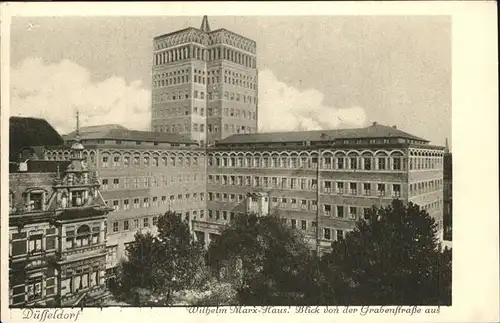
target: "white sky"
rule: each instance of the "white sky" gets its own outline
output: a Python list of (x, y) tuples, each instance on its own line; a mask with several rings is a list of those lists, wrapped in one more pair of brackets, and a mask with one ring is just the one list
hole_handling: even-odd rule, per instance
[[(444, 16), (292, 16), (245, 16), (209, 16), (211, 29), (226, 28), (256, 41), (258, 48), (259, 88), (259, 127), (261, 131), (332, 128), (369, 125), (373, 121), (389, 125), (397, 125), (400, 129), (430, 140), (433, 144), (443, 145), (447, 136), (451, 146), (451, 18)], [(11, 28), (11, 114), (47, 118), (62, 134), (74, 128), (74, 110), (80, 109), (84, 125), (116, 123), (135, 129), (147, 129), (149, 124), (152, 50), (152, 37), (190, 26), (200, 27), (202, 16), (185, 17), (61, 17), (13, 18)]]

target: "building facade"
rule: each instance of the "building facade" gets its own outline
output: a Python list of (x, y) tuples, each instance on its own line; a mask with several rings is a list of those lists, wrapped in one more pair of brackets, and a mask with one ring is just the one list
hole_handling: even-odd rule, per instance
[(450, 241), (452, 240), (452, 220), (453, 216), (452, 204), (452, 174), (452, 154), (449, 149), (448, 144), (448, 140), (446, 140), (444, 159), (444, 185), (443, 189), (444, 199), (444, 213), (445, 235), (445, 240)]
[(330, 246), (332, 241), (344, 237), (347, 232), (353, 229), (357, 220), (366, 217), (370, 207), (390, 204), (393, 198), (418, 204), (435, 218), (442, 237), (443, 199), (443, 151), (441, 147), (431, 146), (427, 141), (394, 128), (375, 124), (369, 127), (359, 129), (256, 134), (252, 135), (235, 135), (220, 141), (213, 147), (208, 149), (207, 190), (207, 200), (208, 217), (203, 221), (194, 221), (193, 228), (198, 237), (214, 234), (217, 225), (228, 223), (233, 217), (248, 210), (249, 197), (256, 204), (269, 203), (268, 213), (278, 212), (291, 226), (304, 231), (318, 250)]
[[(107, 262), (108, 278), (112, 278), (120, 259), (124, 257), (127, 244), (133, 241), (136, 231), (154, 231), (158, 216), (169, 210), (175, 210), (189, 220), (203, 219), (206, 214), (206, 152), (193, 141), (177, 134), (163, 133), (155, 133), (147, 131), (132, 131), (118, 125), (102, 125), (104, 126), (85, 127), (80, 130), (81, 141), (85, 146), (83, 156), (91, 168), (98, 171), (102, 195), (108, 206), (113, 209), (108, 218), (107, 245)], [(66, 146), (47, 147), (44, 152), (44, 158), (48, 160), (64, 160), (71, 154), (68, 148), (74, 141), (74, 133), (65, 136)]]
[(192, 27), (156, 37), (153, 41), (152, 96), (152, 109), (151, 130), (157, 132), (178, 133), (186, 136), (204, 146), (236, 133), (253, 133), (257, 132), (258, 106), (258, 75), (256, 57), (256, 42), (225, 29), (211, 30), (206, 15), (200, 29)]
[(107, 295), (105, 282), (106, 274), (107, 214), (112, 210), (107, 206), (99, 191), (100, 184), (95, 172), (89, 170), (83, 158), (84, 147), (77, 140), (69, 151), (70, 155), (65, 161), (30, 160), (20, 163), (10, 171), (9, 186), (9, 293), (10, 307), (59, 306), (63, 307), (84, 304), (92, 304)]
[[(35, 224), (40, 215), (35, 212), (25, 234), (19, 235), (17, 221), (30, 212), (11, 209), (11, 268), (22, 268), (33, 252), (37, 256), (37, 241), (30, 247), (31, 230), (37, 238), (40, 230), (48, 237), (46, 250), (60, 249), (45, 254), (57, 257), (64, 255), (66, 243), (53, 248), (52, 233), (62, 242), (74, 233), (78, 238), (80, 226), (84, 224), (91, 229), (104, 228), (95, 245), (84, 246), (82, 256), (95, 252), (96, 266), (104, 267), (106, 274), (99, 272), (99, 278), (111, 283), (120, 259), (126, 256), (126, 246), (134, 240), (137, 231), (156, 231), (157, 217), (169, 210), (179, 213), (187, 220), (197, 240), (207, 246), (233, 218), (246, 212), (254, 212), (263, 215), (277, 213), (291, 226), (304, 232), (309, 239), (312, 249), (321, 252), (330, 247), (332, 241), (344, 238), (359, 219), (366, 218), (371, 207), (389, 205), (394, 198), (418, 204), (436, 219), (441, 239), (443, 227), (443, 148), (430, 145), (427, 141), (395, 128), (374, 123), (369, 128), (254, 134), (237, 134), (221, 140), (209, 148), (199, 147), (196, 142), (175, 134), (134, 131), (112, 125), (82, 128), (77, 141), (74, 133), (64, 137), (67, 144), (43, 147), (42, 163), (75, 163), (75, 143), (84, 144), (77, 153), (83, 164), (96, 171), (103, 210), (113, 210), (109, 214), (87, 217), (81, 211), (75, 220), (65, 211), (76, 224), (71, 229), (63, 216), (53, 227), (47, 218), (43, 228)], [(11, 173), (12, 207), (16, 206), (14, 197), (28, 196), (38, 213), (47, 211), (39, 206), (46, 205), (49, 198), (69, 184), (49, 184), (59, 176), (66, 181), (70, 179), (53, 170), (36, 176), (45, 179), (41, 189), (31, 190), (41, 185), (30, 182), (34, 175), (29, 173)], [(54, 286), (49, 277), (54, 277), (55, 286), (67, 279), (69, 273), (81, 273), (87, 262), (75, 262), (74, 272), (59, 266), (45, 277), (45, 285), (14, 285), (15, 290), (11, 290), (13, 302), (21, 299), (20, 290), (40, 290), (41, 286)], [(78, 301), (79, 289), (71, 290), (68, 301)], [(55, 294), (66, 296), (61, 288), (81, 283), (77, 281), (63, 284)], [(45, 295), (51, 294), (53, 290), (45, 288)], [(18, 278), (11, 278), (16, 282), (24, 281)], [(23, 297), (31, 297), (27, 291)]]

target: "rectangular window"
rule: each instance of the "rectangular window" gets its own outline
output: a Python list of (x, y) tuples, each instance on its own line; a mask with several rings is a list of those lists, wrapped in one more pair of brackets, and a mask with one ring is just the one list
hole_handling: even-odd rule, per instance
[(349, 214), (351, 219), (355, 219), (357, 215), (357, 208), (352, 206), (350, 207), (349, 208)]
[(356, 195), (357, 193), (357, 183), (350, 183), (350, 194), (352, 195)]
[(371, 170), (371, 158), (364, 158), (364, 169), (367, 170)]
[(385, 184), (378, 184), (377, 187), (378, 192), (379, 196), (385, 196)]
[(371, 184), (369, 183), (364, 183), (363, 186), (364, 194), (367, 196), (371, 195)]
[(125, 219), (123, 227), (124, 229), (125, 230), (129, 230), (129, 222), (130, 221), (126, 220)]
[(337, 169), (343, 169), (344, 167), (344, 158), (340, 157), (342, 158), (337, 158)]
[(295, 219), (291, 219), (291, 225), (294, 230), (297, 226), (296, 225), (296, 220)]
[(324, 239), (329, 240), (331, 240), (331, 230), (328, 228), (324, 228)]
[(326, 216), (330, 216), (331, 214), (331, 205), (325, 204), (324, 205), (324, 213)]
[(399, 198), (401, 195), (401, 185), (399, 184), (393, 184), (393, 197)]
[(118, 232), (118, 227), (119, 229), (118, 223), (119, 222), (113, 222), (113, 232)]
[(378, 169), (381, 170), (385, 170), (386, 168), (386, 161), (385, 157), (380, 157), (382, 158), (378, 158)]
[(330, 181), (324, 181), (324, 192), (327, 193), (331, 193), (332, 191), (332, 182)]
[(342, 218), (344, 217), (344, 206), (337, 206), (337, 217)]
[(301, 228), (302, 230), (306, 230), (307, 228), (307, 221), (305, 220), (301, 220)]
[(357, 158), (355, 157), (351, 157), (350, 160), (350, 168), (353, 169), (357, 169)]
[(344, 239), (344, 234), (343, 230), (337, 230), (337, 241), (340, 241)]
[(396, 170), (401, 170), (401, 158), (397, 157), (394, 157), (393, 160), (393, 169)]
[(342, 182), (337, 182), (337, 190), (338, 194), (344, 194), (344, 183)]

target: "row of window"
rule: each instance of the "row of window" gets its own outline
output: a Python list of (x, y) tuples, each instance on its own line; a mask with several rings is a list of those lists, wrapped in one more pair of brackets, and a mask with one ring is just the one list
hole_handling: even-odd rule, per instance
[(409, 159), (410, 167), (409, 165), (410, 170), (439, 170), (443, 168), (443, 158), (441, 157), (410, 157)]
[[(185, 121), (184, 125), (178, 124), (169, 125), (161, 126), (153, 126), (154, 132), (168, 132), (172, 133), (191, 132), (198, 132), (205, 133), (205, 124), (199, 124), (195, 123), (191, 124)], [(256, 127), (224, 124), (224, 131), (232, 133), (251, 133), (256, 132), (257, 128)], [(221, 130), (217, 124), (208, 124), (207, 129), (209, 133), (217, 133)]]
[[(240, 125), (232, 125), (224, 124), (224, 131), (232, 133), (255, 133), (258, 129), (255, 127)], [(219, 129), (219, 125), (215, 124), (208, 124), (207, 129), (208, 127), (208, 133), (217, 133), (223, 130), (221, 129), (223, 128)]]
[(83, 225), (79, 226), (76, 230), (68, 228), (66, 229), (65, 250), (69, 250), (87, 246), (97, 245), (101, 243), (100, 234), (100, 224), (99, 223), (92, 225), (92, 229), (87, 225)]
[(434, 179), (436, 180), (424, 181), (416, 183), (411, 183), (409, 186), (409, 190), (410, 196), (413, 196), (438, 191), (443, 189), (443, 180), (441, 179)]
[[(209, 166), (224, 167), (269, 168), (303, 168), (314, 169), (318, 168), (318, 158), (305, 156), (295, 157), (284, 156), (280, 157), (209, 157)], [(380, 170), (384, 171), (391, 170), (397, 170), (395, 171), (405, 170), (404, 163), (406, 159), (401, 157), (396, 157), (380, 156), (378, 157), (370, 156), (364, 157), (323, 157), (319, 166), (322, 169), (363, 170)]]
[[(317, 190), (317, 179), (311, 178), (296, 178), (280, 177), (229, 175), (208, 175), (208, 183), (212, 184), (232, 186), (243, 186), (260, 187), (282, 189), (294, 189), (303, 191), (308, 190), (313, 191)], [(320, 189), (324, 193), (332, 193), (354, 195), (360, 195), (371, 196), (376, 194), (378, 196), (389, 196), (389, 188), (393, 198), (397, 198), (401, 196), (401, 184), (374, 183), (368, 182), (360, 183), (356, 182), (334, 181), (324, 180)]]
[[(208, 209), (208, 217), (213, 220), (226, 222), (227, 221), (232, 221), (238, 214), (234, 212), (215, 210)], [(299, 229), (304, 231), (311, 230), (316, 230), (316, 221), (310, 221), (312, 226), (308, 226), (309, 221), (305, 220), (289, 219), (283, 219), (284, 223), (291, 225), (291, 227), (295, 229)], [(338, 239), (343, 239), (347, 231), (339, 229), (336, 230), (332, 228), (323, 228), (323, 238), (327, 240)], [(364, 217), (367, 219), (367, 216)], [(332, 235), (335, 234), (335, 237)]]
[[(158, 73), (154, 73), (153, 80), (156, 80), (176, 76), (185, 75), (189, 75), (191, 72), (191, 68), (187, 68), (185, 69), (171, 70), (167, 72)], [(250, 76), (250, 75), (237, 72), (229, 70), (223, 70), (225, 76), (233, 77), (239, 79), (243, 79), (241, 80), (256, 82), (256, 76)], [(212, 77), (221, 74), (222, 69), (218, 69), (208, 70), (205, 74), (205, 70), (193, 68), (193, 74), (199, 76), (203, 76), (207, 75), (208, 77)]]
[(183, 174), (174, 175), (167, 177), (166, 175), (162, 175), (158, 178), (153, 176), (125, 178), (112, 178), (114, 179), (103, 178), (101, 181), (101, 189), (104, 190), (123, 189), (136, 188), (163, 187), (167, 187), (170, 185), (174, 185), (178, 183), (184, 184), (189, 183), (194, 184), (197, 182), (203, 183), (205, 180), (205, 176), (191, 173)]
[[(147, 153), (144, 154), (136, 153), (131, 154), (127, 153), (122, 156), (120, 153), (113, 153), (112, 156), (107, 153), (101, 153), (101, 167), (104, 168), (110, 167), (114, 168), (119, 167), (157, 167), (161, 166), (184, 167), (203, 165), (205, 161), (204, 157), (190, 156), (151, 156)], [(89, 157), (91, 165), (93, 162), (93, 155)], [(87, 159), (85, 155), (83, 159)]]
[(73, 273), (71, 276), (66, 278), (61, 281), (61, 296), (67, 296), (77, 294), (81, 292), (101, 285), (104, 281), (104, 273), (100, 270), (98, 266), (94, 266), (92, 269), (88, 269)]
[[(337, 145), (374, 145), (395, 143), (418, 144), (426, 144), (426, 142), (415, 140), (396, 137), (389, 138), (356, 139), (336, 139), (332, 138), (327, 140), (323, 139), (311, 141), (303, 140), (305, 141), (271, 143), (260, 143), (256, 142), (248, 143), (233, 143), (225, 144), (224, 146), (235, 148), (272, 148), (279, 147), (281, 148), (286, 147), (309, 146), (314, 147), (314, 146)], [(431, 151), (425, 152), (430, 155), (433, 154), (437, 157), (442, 156), (442, 152), (435, 150), (437, 151)], [(411, 154), (415, 154), (415, 152), (410, 152)], [(424, 152), (420, 153), (424, 155)]]
[[(144, 229), (150, 228), (153, 226), (157, 226), (158, 222), (158, 217), (157, 215), (151, 216), (139, 218), (116, 221), (112, 221), (112, 232), (115, 233), (124, 231)], [(184, 216), (185, 221), (196, 220), (199, 218), (203, 219), (205, 215), (205, 211), (203, 209), (187, 211), (183, 213), (178, 212), (177, 215)], [(114, 250), (109, 251), (108, 249), (108, 253), (113, 251)]]
[(150, 228), (151, 225), (156, 227), (158, 219), (158, 216), (154, 216), (152, 217), (148, 217), (138, 218), (131, 220), (114, 221), (112, 224), (112, 232), (115, 233), (125, 231), (134, 230), (138, 230), (142, 228)]
[(106, 204), (111, 207), (115, 210), (125, 210), (134, 209), (155, 207), (164, 206), (168, 205), (173, 206), (179, 203), (185, 203), (196, 202), (205, 200), (205, 193), (188, 193), (184, 194), (169, 195), (169, 197), (165, 196), (143, 197), (120, 199), (115, 199), (106, 201)]
[[(13, 234), (11, 244), (11, 255), (13, 256), (24, 255), (33, 256), (42, 254), (47, 251), (51, 251), (57, 249), (56, 229), (48, 229), (44, 232), (37, 232), (34, 234), (30, 233), (29, 235), (25, 232)], [(78, 227), (78, 229), (70, 227), (66, 229), (66, 235), (64, 247), (65, 250), (70, 250), (82, 247), (100, 244), (100, 225), (98, 222), (91, 227), (85, 224)]]
[(443, 200), (441, 199), (439, 199), (421, 206), (420, 208), (423, 210), (430, 211), (430, 212), (443, 209)]
[[(204, 108), (199, 108), (195, 106), (191, 112), (188, 106), (182, 107), (184, 108), (179, 107), (175, 108), (166, 108), (158, 109), (153, 111), (153, 117), (178, 117), (182, 116), (195, 115), (204, 116), (205, 112)], [(256, 116), (255, 112), (249, 111), (244, 109), (226, 108), (223, 109), (218, 107), (212, 108), (207, 108), (207, 117), (217, 116), (221, 116), (221, 111), (223, 112), (223, 116), (239, 118), (251, 120), (255, 120)]]
[[(180, 76), (171, 77), (164, 79), (158, 80), (154, 80), (153, 83), (154, 88), (161, 88), (170, 86), (174, 85), (190, 83), (191, 79), (190, 75), (182, 75)], [(240, 79), (226, 76), (223, 77), (224, 84), (227, 84), (248, 89), (255, 90), (257, 86), (255, 83)], [(208, 85), (221, 84), (221, 76), (204, 77), (195, 75), (193, 77), (193, 82), (199, 84), (204, 85)], [(218, 93), (214, 93), (213, 97), (211, 99), (210, 94), (208, 99), (218, 100), (219, 98)]]
[(189, 59), (195, 59), (205, 61), (221, 60), (221, 59), (230, 61), (248, 68), (256, 68), (256, 58), (241, 52), (228, 48), (222, 46), (213, 48), (207, 49), (194, 45), (188, 45), (165, 51), (154, 54), (154, 65), (161, 65)]
[[(323, 227), (322, 230), (322, 238), (326, 240), (334, 240), (338, 241), (344, 239), (348, 231), (349, 230), (331, 228), (327, 228)], [(289, 219), (285, 219), (285, 223), (289, 224), (292, 228), (297, 229), (304, 231), (310, 230), (316, 232), (316, 221), (311, 221), (311, 226), (307, 225), (309, 221), (305, 220)]]
[(11, 305), (18, 305), (22, 304), (26, 302), (33, 302), (41, 300), (45, 297), (49, 297), (54, 296), (56, 292), (55, 279), (53, 276), (53, 269), (51, 277), (47, 277), (39, 276), (27, 280), (25, 284), (21, 285), (16, 285), (11, 288), (12, 294), (10, 298)]
[[(162, 79), (174, 76), (185, 75), (186, 75), (190, 74), (191, 70), (190, 68), (185, 68), (187, 69), (168, 70), (170, 71), (158, 73), (154, 72), (152, 77), (154, 81), (155, 80)], [(201, 70), (194, 69), (194, 73), (197, 74), (203, 74), (204, 76), (205, 72)]]
[[(201, 91), (194, 90), (192, 97), (195, 99), (205, 100), (208, 99), (209, 101), (222, 99), (232, 101), (240, 102), (248, 105), (252, 104), (256, 105), (258, 101), (257, 97), (236, 92), (223, 91), (223, 97), (218, 91), (208, 92), (205, 98), (205, 92)], [(158, 94), (154, 95), (153, 100), (154, 103), (159, 103), (171, 101), (185, 100), (190, 98), (191, 91), (183, 90), (185, 91), (178, 91), (166, 93)], [(157, 114), (153, 114), (153, 117), (159, 115)], [(186, 111), (184, 115), (189, 115)], [(183, 115), (178, 113), (176, 116)], [(176, 112), (172, 112), (173, 115)]]
[(46, 229), (45, 231), (39, 230), (31, 232), (21, 232), (12, 234), (12, 239), (10, 243), (10, 252), (11, 256), (27, 255), (29, 256), (33, 255), (34, 256), (39, 255), (46, 251), (55, 250), (57, 246), (56, 229), (52, 228), (53, 229)]

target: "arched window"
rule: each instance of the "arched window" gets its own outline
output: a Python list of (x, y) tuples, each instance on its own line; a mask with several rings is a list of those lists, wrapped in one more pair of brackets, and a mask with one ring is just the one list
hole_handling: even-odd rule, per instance
[(89, 226), (87, 225), (81, 225), (77, 230), (76, 243), (76, 247), (80, 247), (89, 245), (90, 244), (91, 236), (91, 231)]
[(135, 167), (139, 167), (140, 165), (140, 154), (138, 153), (134, 153), (133, 158), (133, 166)]
[(83, 160), (85, 163), (89, 163), (89, 153), (86, 151), (84, 151), (82, 156)]
[(354, 152), (350, 152), (348, 156), (348, 161), (349, 159), (348, 165), (349, 169), (355, 170), (360, 168), (359, 161), (359, 154)]
[(370, 153), (366, 152), (362, 154), (363, 161), (363, 165), (362, 165), (364, 170), (371, 170), (374, 168), (372, 164), (373, 155)]
[(110, 157), (108, 153), (103, 153), (101, 159), (101, 167), (105, 168), (109, 167), (110, 163), (109, 158), (110, 160)]
[(121, 155), (117, 153), (114, 153), (113, 156), (113, 167), (119, 167), (121, 163)]
[(378, 152), (376, 156), (376, 166), (378, 170), (386, 170), (390, 169), (389, 165), (389, 161), (387, 153), (383, 152)]

